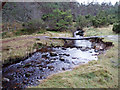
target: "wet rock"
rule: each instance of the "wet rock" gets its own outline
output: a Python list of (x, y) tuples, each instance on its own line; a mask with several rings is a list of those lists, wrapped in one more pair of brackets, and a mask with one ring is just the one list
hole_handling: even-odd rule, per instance
[(26, 72), (28, 73), (25, 73), (26, 78), (27, 77), (30, 77), (32, 73)]
[(76, 46), (77, 49), (81, 49), (83, 47), (81, 46)]
[(62, 50), (66, 50), (66, 48), (62, 47)]
[(83, 36), (84, 35), (84, 31), (82, 30), (80, 29), (82, 28), (77, 28), (78, 33), (77, 31), (76, 35), (78, 35)]
[(40, 76), (40, 78), (41, 80), (43, 76)]
[(100, 54), (98, 53), (94, 53), (96, 54), (92, 54), (92, 56), (96, 56)]
[(38, 68), (41, 70), (43, 70), (43, 68), (41, 67)]
[(52, 63), (56, 61), (56, 58), (51, 58), (50, 61)]
[(20, 66), (15, 67), (18, 69), (22, 67), (23, 66), (18, 65)]
[(48, 69), (54, 68), (54, 66), (48, 66)]
[(95, 50), (93, 51), (98, 52), (100, 51), (95, 49)]
[(54, 66), (48, 66), (48, 70), (49, 68), (52, 72), (54, 70)]
[(52, 63), (56, 61), (52, 59), (50, 62)]
[(27, 71), (30, 73), (34, 73), (34, 71)]
[(26, 63), (28, 64), (23, 65), (23, 68), (28, 67), (32, 66), (31, 65), (31, 63)]
[(60, 56), (64, 54), (59, 54)]
[(37, 77), (37, 79), (40, 79), (40, 77)]
[(81, 50), (82, 51), (87, 51), (86, 47), (82, 47)]
[(92, 53), (92, 51), (89, 51), (89, 53)]
[(72, 59), (77, 59), (77, 57), (72, 57)]
[(49, 60), (56, 60), (56, 58), (52, 58)]
[(62, 55), (69, 56), (70, 56), (70, 54), (64, 54)]
[(53, 68), (49, 69), (52, 71), (55, 69)]
[(3, 78), (3, 80), (1, 81), (5, 82), (9, 82), (11, 80), (8, 78)]
[(66, 60), (62, 57), (60, 57), (61, 62), (62, 61), (64, 61)]
[(46, 64), (49, 64), (50, 62), (51, 61), (46, 61)]
[(75, 66), (75, 64), (72, 60), (72, 64), (74, 64)]
[(58, 56), (56, 52), (52, 52), (51, 51), (50, 56)]
[(45, 68), (48, 66), (44, 65), (41, 67)]
[(36, 81), (40, 82), (42, 80), (37, 79)]
[(27, 84), (28, 82), (27, 81), (23, 81), (23, 84)]
[(70, 61), (69, 60), (65, 60), (65, 63), (70, 63)]
[(62, 55), (67, 55), (65, 53)]
[(66, 56), (70, 56), (70, 54), (66, 54)]
[(113, 46), (115, 45), (111, 42), (105, 42), (106, 46)]
[(54, 48), (59, 48), (61, 46), (54, 46)]
[(63, 70), (65, 70), (64, 66), (62, 69)]
[(47, 56), (49, 55), (47, 54), (43, 55), (42, 54), (42, 58), (49, 58)]
[(38, 64), (37, 63), (36, 67), (42, 67), (44, 65)]

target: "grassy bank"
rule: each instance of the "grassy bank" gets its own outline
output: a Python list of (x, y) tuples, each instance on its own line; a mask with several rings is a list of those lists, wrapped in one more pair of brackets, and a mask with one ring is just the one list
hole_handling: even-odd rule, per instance
[[(75, 68), (71, 71), (68, 71), (56, 74), (51, 76), (47, 79), (43, 80), (41, 84), (39, 86), (33, 87), (31, 88), (118, 88), (118, 42), (116, 40), (112, 40), (113, 44), (114, 42), (114, 47), (113, 47), (108, 50), (107, 50), (105, 54), (101, 54), (98, 61), (92, 61), (87, 64), (81, 65)], [(94, 29), (93, 31), (88, 28), (86, 28), (86, 36), (97, 35), (116, 35), (112, 32), (111, 25), (110, 27), (100, 28), (91, 28)], [(103, 40), (112, 41), (107, 38), (106, 38)], [(96, 32), (97, 33), (92, 33), (92, 32)]]
[(85, 34), (85, 36), (95, 36), (108, 35), (117, 35), (112, 31), (113, 25), (108, 25), (110, 26), (99, 28), (90, 27), (88, 28), (84, 28)]
[[(0, 50), (2, 54), (2, 59), (4, 63), (8, 63), (10, 59), (13, 60), (21, 59), (27, 56), (28, 54), (33, 52), (37, 50), (36, 49), (40, 48), (45, 45), (45, 46), (49, 46), (54, 45), (52, 46), (60, 45), (58, 46), (62, 45), (61, 46), (64, 44), (63, 41), (57, 40), (49, 40), (42, 37), (45, 36), (56, 37), (54, 36), (64, 37), (71, 36), (72, 34), (68, 32), (53, 32), (47, 31), (47, 32), (40, 34), (25, 35), (19, 36), (8, 38), (2, 39), (2, 47), (0, 49), (2, 50)], [(36, 39), (36, 37), (38, 37), (39, 35), (40, 39)]]

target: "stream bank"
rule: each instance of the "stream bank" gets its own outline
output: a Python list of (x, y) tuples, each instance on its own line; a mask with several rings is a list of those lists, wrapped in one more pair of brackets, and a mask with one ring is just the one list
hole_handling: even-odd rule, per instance
[[(39, 84), (40, 84), (40, 80), (46, 79), (48, 76), (59, 72), (67, 70), (71, 70), (78, 65), (87, 63), (90, 61), (94, 60), (98, 60), (98, 55), (105, 52), (105, 50), (109, 49), (112, 45), (113, 46), (112, 42), (104, 42), (100, 39), (96, 39), (98, 40), (78, 40), (74, 41), (74, 43), (70, 45), (62, 46), (64, 47), (59, 46), (53, 47), (44, 47), (39, 50), (39, 52), (34, 53), (32, 56), (25, 60), (15, 64), (13, 64), (3, 68), (3, 88), (11, 89), (12, 88), (25, 88), (29, 86), (35, 86)], [(77, 35), (75, 31), (75, 37), (83, 37), (78, 34)]]

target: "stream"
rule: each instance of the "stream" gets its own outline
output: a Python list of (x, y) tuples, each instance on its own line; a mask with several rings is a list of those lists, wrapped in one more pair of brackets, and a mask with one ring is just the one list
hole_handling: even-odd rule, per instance
[[(71, 70), (78, 65), (87, 63), (90, 61), (94, 60), (98, 60), (98, 55), (105, 52), (109, 47), (113, 46), (112, 42), (103, 42), (102, 39), (94, 39), (90, 40), (74, 40), (72, 44), (71, 42), (71, 45), (64, 46), (62, 47), (58, 46), (54, 47), (49, 47), (47, 46), (40, 49), (39, 52), (34, 53), (32, 56), (25, 60), (18, 63), (3, 67), (2, 72), (2, 76), (3, 80), (2, 83), (3, 89), (8, 89), (8, 90), (12, 88), (19, 88), (24, 89), (28, 87), (29, 86), (38, 86), (36, 85), (40, 84), (40, 80), (46, 79), (49, 76), (53, 74), (61, 72), (67, 70)], [(74, 37), (78, 38), (83, 36), (78, 33), (81, 31), (77, 31), (74, 33)]]

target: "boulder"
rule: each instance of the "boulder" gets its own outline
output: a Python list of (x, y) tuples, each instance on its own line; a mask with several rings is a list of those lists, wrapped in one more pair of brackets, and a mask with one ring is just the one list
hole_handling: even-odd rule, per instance
[(64, 57), (60, 57), (61, 62), (62, 61), (65, 61)]
[(52, 52), (51, 51), (50, 56), (58, 56), (56, 52)]

